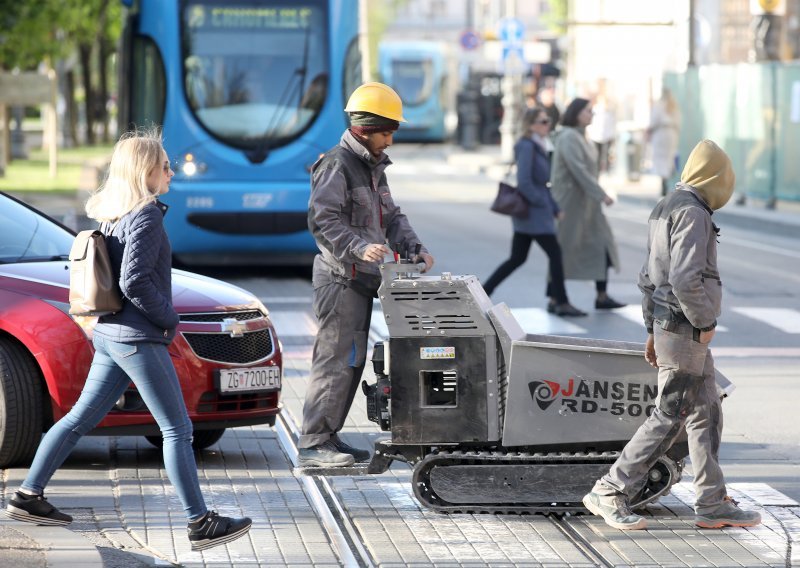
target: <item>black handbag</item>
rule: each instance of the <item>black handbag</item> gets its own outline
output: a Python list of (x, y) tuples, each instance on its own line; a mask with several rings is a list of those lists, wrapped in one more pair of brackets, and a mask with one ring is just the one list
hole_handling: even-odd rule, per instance
[(514, 217), (525, 218), (528, 214), (529, 205), (527, 201), (518, 190), (517, 188), (501, 180), (498, 185), (498, 193), (489, 209), (494, 212)]

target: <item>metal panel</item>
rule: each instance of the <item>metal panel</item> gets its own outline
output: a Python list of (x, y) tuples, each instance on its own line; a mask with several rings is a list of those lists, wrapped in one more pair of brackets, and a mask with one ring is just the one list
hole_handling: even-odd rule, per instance
[(381, 266), (383, 282), (379, 290), (381, 304), (391, 337), (414, 337), (496, 335), (485, 314), (491, 307), (491, 302), (475, 276), (421, 276), (417, 265), (387, 263)]
[(642, 345), (634, 343), (529, 335), (526, 341), (513, 341), (509, 373), (508, 403), (503, 432), (503, 446), (575, 444), (611, 444), (628, 440), (654, 407), (657, 391), (657, 371), (644, 361)]
[[(427, 444), (488, 441), (486, 381), (487, 373), (486, 343), (484, 337), (431, 337), (427, 338), (392, 338), (389, 346), (391, 353), (391, 395), (390, 402), (392, 426), (392, 442), (398, 444)], [(453, 373), (456, 381), (455, 403), (432, 401), (425, 391), (427, 377), (437, 372)], [(452, 349), (453, 358), (424, 358), (425, 354), (437, 350)]]

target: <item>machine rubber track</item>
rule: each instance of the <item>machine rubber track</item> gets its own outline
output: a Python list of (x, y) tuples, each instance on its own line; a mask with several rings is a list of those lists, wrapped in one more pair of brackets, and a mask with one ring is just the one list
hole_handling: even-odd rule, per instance
[(599, 478), (608, 471), (609, 467), (619, 456), (619, 452), (568, 452), (538, 453), (487, 451), (442, 451), (427, 456), (415, 466), (413, 474), (413, 487), (416, 498), (425, 506), (442, 513), (490, 513), (513, 514), (587, 512), (581, 500)]

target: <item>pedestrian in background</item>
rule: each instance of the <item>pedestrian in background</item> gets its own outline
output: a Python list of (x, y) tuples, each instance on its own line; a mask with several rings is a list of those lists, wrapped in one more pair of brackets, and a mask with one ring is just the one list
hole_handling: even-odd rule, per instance
[(595, 280), (596, 292), (595, 309), (616, 309), (625, 305), (611, 298), (607, 292), (608, 269), (612, 266), (618, 269), (619, 265), (617, 247), (610, 227), (602, 209), (603, 204), (610, 206), (615, 202), (598, 184), (598, 166), (596, 149), (586, 140), (585, 129), (592, 122), (593, 110), (589, 100), (577, 97), (567, 106), (562, 119), (563, 128), (556, 134), (551, 177), (553, 196), (563, 212), (563, 219), (558, 222), (557, 235), (562, 250), (565, 279)]
[(593, 107), (593, 120), (587, 125), (586, 130), (587, 137), (594, 145), (597, 151), (597, 162), (599, 172), (607, 172), (611, 169), (613, 149), (616, 136), (616, 119), (615, 112), (604, 95), (600, 95), (597, 99)]
[(696, 498), (694, 523), (700, 528), (747, 527), (760, 524), (760, 513), (753, 511), (742, 511), (728, 495), (718, 459), (722, 416), (716, 384), (713, 358), (709, 349), (721, 311), (722, 286), (717, 265), (717, 239), (719, 231), (712, 219), (713, 212), (726, 204), (732, 195), (735, 179), (729, 156), (712, 141), (704, 140), (697, 144), (688, 158), (676, 191), (660, 201), (650, 215), (647, 257), (639, 275), (639, 287), (643, 294), (643, 317), (648, 334), (645, 347), (645, 359), (658, 370), (658, 395), (656, 407), (630, 440), (610, 470), (582, 500), (592, 513), (603, 517), (610, 526), (625, 530), (646, 529), (646, 518), (631, 512), (628, 503), (629, 491), (641, 481), (664, 450), (670, 447), (685, 427), (693, 470)]
[(339, 145), (326, 152), (313, 166), (308, 218), (310, 230), (320, 250), (314, 261), (313, 274), (313, 308), (320, 325), (314, 343), (309, 381), (305, 396), (301, 435), (298, 442), (299, 466), (333, 467), (350, 465), (370, 459), (370, 452), (349, 446), (338, 435), (348, 414), (364, 368), (373, 302), (380, 282), (379, 265), (390, 251), (385, 245), (387, 241), (414, 255), (414, 262), (425, 262), (424, 272), (430, 270), (434, 261), (393, 199), (384, 170), (392, 163), (384, 152), (392, 143), (394, 133), (402, 121), (402, 101), (395, 91), (382, 83), (364, 83), (353, 92), (344, 110), (349, 114), (351, 126), (342, 136)]
[(549, 86), (542, 87), (538, 92), (538, 105), (543, 109), (550, 119), (550, 126), (552, 132), (559, 124), (561, 113), (555, 101), (555, 87), (547, 85)]
[(676, 101), (670, 90), (665, 87), (662, 91), (660, 100), (655, 103), (652, 110), (650, 124), (647, 130), (647, 137), (650, 144), (652, 167), (653, 172), (661, 178), (661, 195), (665, 197), (669, 190), (668, 183), (670, 178), (675, 175), (681, 118), (680, 110)]
[(97, 425), (113, 407), (132, 381), (162, 432), (164, 466), (188, 517), (188, 536), (193, 550), (200, 550), (232, 541), (250, 530), (251, 519), (222, 517), (207, 508), (201, 493), (192, 446), (193, 427), (188, 415), (178, 378), (168, 350), (180, 319), (172, 304), (171, 275), (171, 248), (162, 221), (167, 208), (158, 201), (158, 196), (167, 192), (173, 173), (158, 132), (126, 133), (114, 147), (106, 182), (87, 202), (86, 211), (88, 216), (102, 223), (110, 259), (123, 299), (123, 308), (117, 313), (101, 316), (93, 332), (94, 356), (85, 385), (75, 406), (48, 431), (42, 440), (27, 476), (7, 506), (7, 514), (14, 519), (41, 525), (62, 526), (70, 523), (73, 518), (51, 505), (43, 495), (45, 487), (80, 439)]
[(528, 215), (524, 218), (512, 217), (513, 233), (511, 248), (511, 256), (496, 269), (483, 286), (489, 296), (499, 284), (526, 261), (533, 241), (537, 242), (549, 258), (549, 275), (546, 294), (549, 298), (547, 310), (560, 316), (586, 316), (585, 312), (580, 311), (569, 303), (565, 287), (561, 251), (555, 233), (555, 219), (560, 218), (561, 213), (549, 190), (550, 168), (550, 143), (548, 136), (551, 126), (547, 113), (541, 108), (536, 107), (526, 111), (522, 120), (521, 128), (524, 135), (519, 139), (514, 148), (516, 165), (517, 188), (529, 204)]

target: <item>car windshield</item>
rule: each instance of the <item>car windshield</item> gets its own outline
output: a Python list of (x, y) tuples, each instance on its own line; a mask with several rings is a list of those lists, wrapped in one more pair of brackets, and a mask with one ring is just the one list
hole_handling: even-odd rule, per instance
[(66, 260), (75, 237), (62, 227), (43, 216), (6, 196), (0, 194), (0, 264), (49, 260)]
[(266, 0), (241, 0), (230, 2), (219, 0), (189, 0), (182, 5), (182, 45), (185, 89), (189, 105), (202, 126), (217, 138), (235, 147), (246, 149), (282, 146), (301, 134), (316, 118), (327, 96), (329, 71), (328, 66), (326, 11), (323, 1), (311, 0), (301, 2)]
[(420, 60), (411, 60), (393, 61), (392, 66), (392, 78), (393, 86), (405, 104), (412, 105), (422, 104), (430, 95), (433, 87), (433, 63), (429, 58)]

